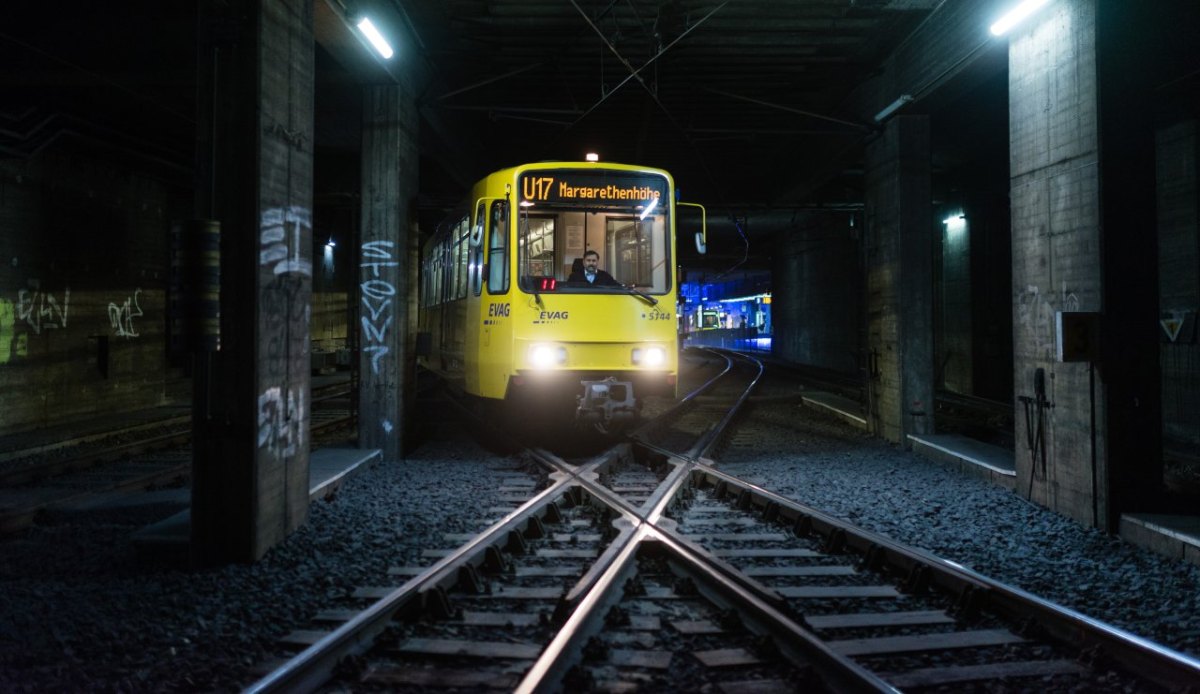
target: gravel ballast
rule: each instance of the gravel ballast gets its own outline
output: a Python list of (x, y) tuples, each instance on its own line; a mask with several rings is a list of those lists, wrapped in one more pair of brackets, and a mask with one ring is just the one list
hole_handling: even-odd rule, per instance
[[(176, 512), (177, 507), (141, 506), (52, 517), (20, 536), (0, 540), (0, 691), (120, 691), (124, 692), (237, 691), (257, 680), (255, 667), (276, 652), (275, 641), (359, 586), (395, 584), (387, 575), (388, 567), (430, 563), (419, 556), (422, 549), (445, 546), (442, 533), (474, 531), (498, 500), (499, 481), (519, 466), (519, 461), (487, 451), (447, 424), (428, 428), (425, 441), (402, 463), (377, 463), (348, 480), (333, 500), (313, 502), (307, 523), (255, 564), (186, 572), (140, 561), (129, 538), (136, 529)], [(794, 404), (775, 404), (755, 411), (757, 438), (753, 447), (730, 446), (720, 453), (719, 468), (839, 517), (919, 547), (1088, 615), (1194, 656), (1200, 655), (1200, 567), (1164, 558), (1051, 513), (981, 479), (964, 475), (865, 435), (832, 418)]]

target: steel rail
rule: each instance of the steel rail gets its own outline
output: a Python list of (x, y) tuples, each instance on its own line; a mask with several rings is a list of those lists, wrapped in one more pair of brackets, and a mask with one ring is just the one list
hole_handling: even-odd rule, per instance
[(719, 373), (683, 397), (673, 406), (650, 421), (627, 434), (628, 439), (638, 439), (648, 431), (675, 417), (687, 408), (693, 407), (697, 398), (715, 386), (716, 383), (732, 369), (732, 359), (726, 354), (722, 354), (710, 349), (703, 349), (705, 351), (725, 359), (725, 368)]
[[(701, 436), (697, 442), (687, 453), (685, 457), (696, 460), (701, 460), (715, 445), (740, 411), (761, 378), (764, 370), (763, 362), (750, 356), (738, 353), (730, 353), (756, 366), (758, 371), (750, 384), (746, 386), (739, 397), (722, 418), (705, 436)], [(730, 357), (726, 357), (732, 365)]]
[(960, 600), (973, 600), (1011, 618), (1033, 617), (1044, 630), (1054, 638), (1083, 650), (1095, 648), (1112, 657), (1126, 668), (1162, 686), (1195, 686), (1200, 680), (1200, 660), (1161, 645), (981, 574), (954, 562), (841, 521), (815, 509), (712, 468), (697, 466), (690, 471), (700, 481), (738, 487), (751, 495), (751, 503), (764, 509), (773, 505), (780, 519), (791, 522), (797, 527), (805, 526), (826, 538), (837, 537), (867, 557), (875, 557), (903, 575), (916, 577), (923, 571), (929, 581), (959, 595)]
[(758, 633), (770, 633), (778, 638), (781, 653), (797, 666), (812, 666), (837, 691), (897, 692), (893, 687), (849, 658), (832, 651), (825, 643), (733, 577), (714, 567), (710, 555), (696, 553), (693, 547), (679, 541), (674, 533), (653, 525), (643, 517), (635, 527), (627, 527), (622, 534), (629, 536), (613, 554), (600, 577), (588, 591), (575, 602), (575, 607), (555, 637), (527, 672), (515, 691), (521, 694), (555, 691), (560, 687), (562, 677), (575, 662), (588, 639), (600, 630), (606, 610), (621, 599), (618, 590), (633, 573), (637, 554), (650, 543), (661, 543), (679, 565), (687, 568), (687, 574), (707, 589), (706, 597), (723, 608), (735, 604)]
[(702, 592), (708, 589), (706, 596), (715, 603), (731, 602), (737, 605), (741, 614), (748, 617), (759, 633), (768, 632), (775, 636), (781, 652), (797, 665), (808, 665), (817, 670), (832, 691), (847, 691), (898, 692), (894, 687), (850, 658), (833, 651), (826, 643), (772, 605), (761, 600), (753, 592), (747, 591), (738, 577), (726, 575), (715, 568), (706, 556), (695, 553), (690, 548), (659, 528), (653, 528), (654, 541), (662, 543), (668, 549), (677, 566), (684, 570)]
[(360, 655), (369, 649), (378, 635), (383, 632), (396, 613), (408, 607), (416, 600), (437, 587), (457, 579), (457, 571), (469, 563), (482, 563), (487, 549), (507, 542), (510, 533), (517, 532), (520, 525), (528, 523), (532, 517), (544, 515), (552, 502), (564, 497), (570, 488), (578, 484), (574, 477), (564, 475), (551, 485), (502, 518), (479, 535), (372, 605), (289, 660), (282, 666), (243, 690), (247, 694), (261, 692), (313, 692), (330, 679), (337, 664), (347, 655)]
[[(662, 544), (705, 585), (710, 587), (709, 599), (725, 604), (736, 603), (761, 632), (770, 632), (780, 639), (780, 650), (795, 663), (811, 665), (839, 690), (895, 692), (894, 688), (849, 658), (832, 651), (823, 641), (782, 613), (787, 602), (773, 590), (765, 587), (676, 532), (673, 521), (662, 516), (668, 506), (682, 492), (694, 469), (703, 468), (700, 462), (674, 457), (674, 469), (642, 506), (636, 507), (600, 483), (594, 473), (605, 462), (599, 461), (578, 468), (574, 477), (593, 497), (619, 511), (624, 517), (614, 522), (624, 525), (620, 536), (559, 604), (561, 609), (571, 609), (561, 628), (515, 690), (524, 693), (553, 691), (559, 687), (563, 675), (574, 664), (588, 638), (598, 632), (605, 610), (619, 599), (615, 592), (633, 572), (632, 565), (641, 547), (650, 540)], [(761, 376), (761, 363), (751, 359), (759, 366), (759, 372), (732, 409), (740, 407)], [(715, 429), (724, 429), (733, 419), (727, 414)]]
[(577, 658), (586, 640), (598, 631), (597, 620), (603, 621), (603, 611), (618, 600), (617, 590), (631, 574), (641, 538), (649, 531), (644, 523), (624, 528), (617, 542), (610, 545), (611, 555), (606, 551), (606, 564), (595, 563), (592, 569), (598, 569), (598, 573), (589, 589), (581, 595), (562, 626), (525, 675), (514, 691), (520, 694), (551, 691), (556, 689), (562, 677)]

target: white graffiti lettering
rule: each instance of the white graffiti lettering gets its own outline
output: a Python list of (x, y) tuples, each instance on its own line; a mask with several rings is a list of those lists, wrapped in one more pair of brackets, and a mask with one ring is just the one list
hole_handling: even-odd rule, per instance
[(393, 283), (381, 277), (382, 271), (386, 268), (396, 267), (400, 264), (393, 259), (391, 249), (394, 244), (390, 241), (370, 241), (362, 245), (362, 258), (381, 259), (361, 263), (360, 267), (369, 270), (373, 278), (360, 283), (363, 304), (366, 308), (369, 315), (364, 314), (361, 319), (365, 340), (363, 351), (371, 354), (372, 373), (378, 373), (379, 361), (391, 350), (386, 344), (387, 332), (392, 322), (392, 297), (396, 296), (397, 291)]
[(42, 329), (65, 328), (67, 324), (70, 296), (70, 291), (68, 287), (64, 292), (61, 306), (54, 296), (36, 290), (32, 292), (24, 289), (18, 291), (17, 312), (17, 318), (30, 326), (35, 334), (41, 334)]
[(138, 296), (142, 290), (138, 288), (133, 296), (126, 299), (123, 304), (119, 306), (114, 303), (108, 303), (108, 313), (112, 327), (118, 337), (130, 338), (140, 336), (133, 324), (133, 318), (140, 317), (144, 315), (138, 302)]
[(275, 275), (295, 273), (307, 276), (312, 276), (312, 260), (303, 256), (304, 240), (311, 237), (311, 211), (307, 208), (299, 206), (289, 206), (282, 208), (271, 208), (262, 213), (260, 225), (260, 264), (272, 267)]
[(1017, 296), (1017, 315), (1019, 324), (1023, 326), (1037, 356), (1046, 359), (1053, 358), (1055, 347), (1055, 334), (1054, 330), (1055, 310), (1049, 301), (1042, 295), (1038, 285), (1026, 285), (1026, 289)]
[(292, 456), (299, 449), (307, 445), (302, 424), (305, 419), (305, 392), (300, 389), (289, 389), (285, 395), (280, 387), (271, 387), (258, 396), (258, 429), (257, 444), (259, 448), (265, 448), (276, 456)]

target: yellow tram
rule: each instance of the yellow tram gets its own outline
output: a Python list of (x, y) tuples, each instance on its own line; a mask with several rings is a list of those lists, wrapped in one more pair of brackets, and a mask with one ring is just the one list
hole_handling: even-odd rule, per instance
[[(469, 394), (505, 403), (518, 412), (532, 411), (536, 405), (557, 413), (574, 411), (576, 419), (607, 427), (631, 421), (646, 394), (675, 395), (678, 364), (675, 258), (676, 206), (674, 181), (666, 171), (646, 167), (590, 162), (548, 162), (521, 165), (495, 172), (475, 184), (465, 204), (441, 224), (422, 250), (418, 352), (420, 362)], [(617, 281), (605, 287), (571, 275), (592, 250), (599, 255), (599, 265)], [(705, 245), (703, 217), (695, 242), (702, 253)]]

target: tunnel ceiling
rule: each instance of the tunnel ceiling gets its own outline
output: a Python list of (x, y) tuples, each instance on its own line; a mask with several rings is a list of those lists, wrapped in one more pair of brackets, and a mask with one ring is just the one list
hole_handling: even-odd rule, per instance
[(881, 60), (921, 22), (938, 0), (815, 0), (803, 1), (757, 0), (543, 0), (471, 1), (420, 0), (405, 3), (423, 57), (433, 69), (421, 101), (427, 118), (442, 120), (453, 133), (465, 133), (484, 170), (527, 160), (577, 158), (593, 150), (606, 160), (650, 164), (671, 170), (688, 193), (715, 202), (756, 206), (791, 201), (780, 198), (814, 168), (802, 152), (834, 139), (851, 143), (862, 138), (866, 126), (842, 110), (846, 95), (874, 74)]
[[(849, 95), (880, 75), (882, 61), (920, 26), (942, 0), (369, 0), (314, 0), (317, 61), (318, 168), (323, 151), (341, 151), (354, 144), (359, 110), (346, 105), (357, 84), (388, 81), (389, 76), (347, 29), (348, 19), (368, 11), (397, 39), (391, 70), (411, 68), (421, 118), (421, 202), (428, 211), (443, 205), (472, 180), (494, 169), (526, 161), (576, 159), (593, 150), (604, 160), (658, 166), (673, 172), (685, 199), (703, 203), (715, 212), (716, 224), (732, 215), (780, 220), (805, 207), (833, 207), (861, 202), (861, 147), (872, 131), (863, 114), (850, 112)], [(114, 156), (136, 157), (182, 177), (190, 165), (194, 143), (196, 2), (75, 3), (49, 0), (6, 9), (0, 36), (0, 154), (22, 156), (49, 147), (68, 130)]]

